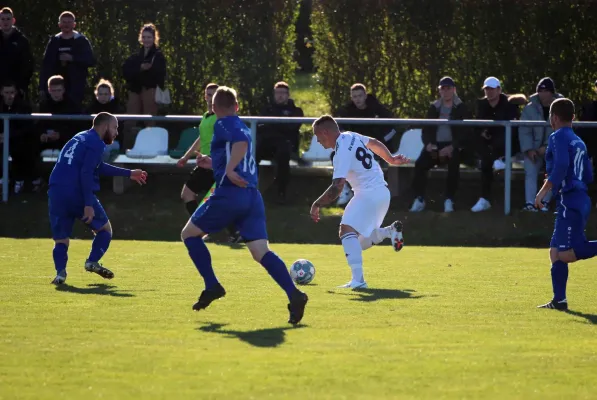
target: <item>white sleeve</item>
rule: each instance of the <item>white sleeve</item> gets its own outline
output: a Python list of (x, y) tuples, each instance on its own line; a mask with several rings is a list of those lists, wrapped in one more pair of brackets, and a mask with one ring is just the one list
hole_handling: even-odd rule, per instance
[(351, 154), (346, 143), (340, 143), (336, 150), (334, 157), (333, 164), (333, 179), (342, 178), (346, 178), (348, 174), (350, 168), (351, 158)]
[(359, 140), (360, 139), (365, 146), (368, 144), (370, 138), (367, 136), (362, 135), (357, 133), (355, 133), (355, 134)]

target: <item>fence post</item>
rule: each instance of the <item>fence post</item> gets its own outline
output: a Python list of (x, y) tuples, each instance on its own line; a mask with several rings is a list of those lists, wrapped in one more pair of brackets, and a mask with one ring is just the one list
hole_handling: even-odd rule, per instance
[(9, 153), (9, 138), (10, 134), (9, 129), (9, 118), (4, 116), (3, 121), (3, 170), (2, 183), (3, 181), (2, 190), (2, 199), (5, 204), (8, 200), (9, 188), (9, 181), (8, 183), (9, 175), (9, 167), (8, 163)]
[(511, 210), (511, 188), (512, 166), (512, 126), (509, 120), (505, 124), (505, 172), (504, 179), (505, 183), (504, 200), (504, 211), (505, 215), (509, 215)]

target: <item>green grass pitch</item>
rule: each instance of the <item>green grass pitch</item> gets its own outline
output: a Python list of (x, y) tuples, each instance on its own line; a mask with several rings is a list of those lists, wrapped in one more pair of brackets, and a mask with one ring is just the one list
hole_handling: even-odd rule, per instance
[(309, 245), (273, 245), (274, 250), (289, 263), (298, 258), (311, 259), (317, 271), (313, 284), (303, 287), (310, 297), (302, 327), (294, 328), (287, 324), (286, 298), (261, 267), (251, 260), (248, 251), (210, 244), (215, 269), (228, 294), (201, 313), (190, 310), (202, 288), (202, 281), (191, 263), (182, 243), (115, 241), (103, 261), (117, 276), (109, 282), (84, 271), (82, 265), (89, 249), (90, 241), (73, 240), (69, 256), (68, 285), (62, 291), (49, 284), (53, 276), (52, 241), (0, 239), (0, 399), (265, 399), (398, 399), (588, 399), (597, 397), (597, 276), (593, 261), (572, 265), (568, 290), (571, 313), (535, 309), (537, 305), (550, 299), (551, 289), (547, 250), (420, 247), (407, 247), (396, 255), (389, 246), (376, 247), (364, 253), (365, 273), (370, 289), (359, 292), (335, 288), (350, 279), (341, 246)]

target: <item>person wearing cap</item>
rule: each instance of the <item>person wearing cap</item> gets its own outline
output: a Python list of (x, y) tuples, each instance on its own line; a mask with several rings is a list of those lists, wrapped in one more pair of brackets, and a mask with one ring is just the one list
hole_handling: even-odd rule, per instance
[[(519, 138), (520, 148), (524, 155), (525, 185), (525, 202), (524, 211), (529, 211), (536, 212), (537, 209), (534, 204), (537, 191), (537, 186), (538, 177), (544, 164), (544, 159), (549, 137), (553, 130), (550, 126), (521, 126), (519, 129)], [(551, 104), (555, 99), (564, 97), (556, 91), (554, 82), (550, 77), (545, 77), (540, 80), (536, 88), (536, 93), (531, 96), (528, 103), (524, 108), (521, 115), (521, 120), (526, 121), (549, 121), (549, 109)], [(543, 200), (541, 211), (545, 212), (549, 211), (548, 205), (552, 195), (548, 195)]]
[[(469, 128), (443, 125), (437, 126), (425, 126), (422, 130), (422, 139), (424, 146), (419, 158), (415, 161), (413, 187), (416, 197), (410, 209), (411, 212), (419, 212), (425, 210), (425, 194), (428, 171), (436, 165), (447, 164), (448, 168), (444, 205), (444, 212), (450, 212), (454, 210), (453, 200), (458, 186), (460, 174), (460, 149)], [(457, 95), (455, 81), (450, 77), (446, 76), (439, 81), (439, 88), (440, 98), (432, 103), (428, 110), (426, 119), (438, 119), (461, 120), (471, 117), (463, 102)]]
[[(505, 165), (502, 159), (505, 155), (505, 127), (481, 127), (475, 129), (476, 151), (481, 161), (481, 197), (471, 209), (472, 212), (481, 212), (491, 208), (491, 188), (494, 176), (494, 171), (504, 170)], [(495, 77), (491, 76), (485, 79), (482, 88), (485, 96), (477, 101), (476, 114), (476, 119), (501, 121), (518, 119), (520, 115), (519, 105), (527, 102), (526, 96), (518, 94), (509, 96), (502, 92), (502, 83)], [(512, 149), (512, 154), (516, 153), (516, 149)], [(514, 137), (517, 132), (513, 129)], [(517, 144), (518, 140), (512, 140)]]

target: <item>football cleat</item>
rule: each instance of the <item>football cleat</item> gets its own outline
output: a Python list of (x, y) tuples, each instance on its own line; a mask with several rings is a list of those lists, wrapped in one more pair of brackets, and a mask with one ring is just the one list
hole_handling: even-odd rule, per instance
[(64, 269), (60, 271), (58, 271), (56, 276), (52, 281), (51, 283), (55, 285), (60, 285), (65, 283), (67, 276), (66, 270)]
[(85, 271), (95, 273), (106, 279), (110, 279), (114, 278), (114, 273), (97, 262), (86, 261), (85, 266)]
[(568, 310), (568, 306), (567, 299), (566, 299), (559, 301), (555, 301), (553, 300), (545, 304), (537, 306), (537, 308), (553, 309), (563, 311)]
[(304, 314), (304, 310), (308, 301), (308, 296), (304, 293), (297, 289), (296, 289), (292, 296), (289, 305), (288, 303), (289, 317), (288, 323), (296, 325), (302, 320)]
[(199, 311), (206, 308), (214, 301), (225, 296), (226, 292), (224, 288), (218, 283), (217, 285), (209, 289), (203, 290), (197, 302), (193, 305), (192, 310)]
[(390, 226), (391, 230), (391, 240), (393, 248), (397, 252), (401, 250), (404, 246), (404, 241), (402, 232), (403, 228), (403, 225), (401, 221), (396, 221)]
[(337, 288), (341, 288), (360, 289), (365, 289), (369, 287), (365, 281), (361, 282), (359, 282), (351, 281), (343, 285), (338, 286)]

